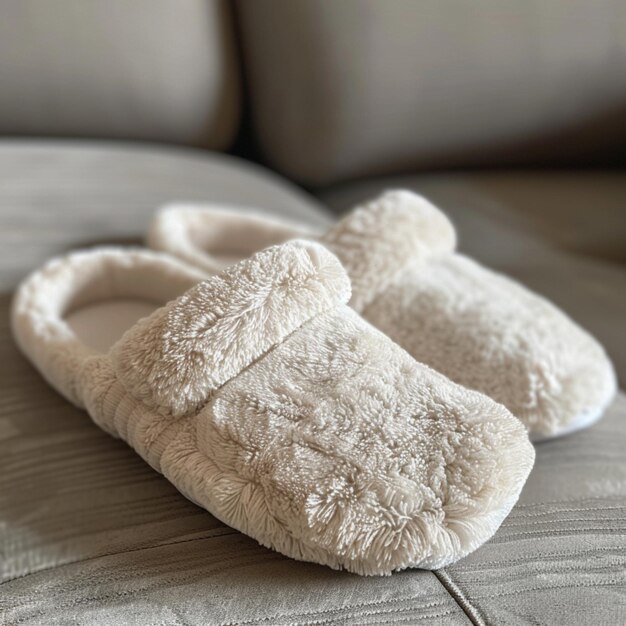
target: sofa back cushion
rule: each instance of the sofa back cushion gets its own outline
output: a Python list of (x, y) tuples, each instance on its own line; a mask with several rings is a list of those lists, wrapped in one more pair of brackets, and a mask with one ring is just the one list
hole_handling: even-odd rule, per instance
[(352, 177), (435, 166), (469, 166), (586, 157), (609, 144), (615, 146), (626, 137), (626, 86), (626, 4), (621, 0), (529, 0), (525, 2), (484, 0), (478, 2), (427, 0), (345, 0), (331, 3), (314, 0), (240, 0), (237, 6), (243, 32), (244, 58), (248, 76), (255, 130), (265, 157), (281, 170), (305, 183), (321, 184)]
[(164, 141), (216, 148), (228, 147), (238, 128), (240, 103), (238, 63), (235, 55), (230, 8), (226, 0), (132, 0), (56, 0), (8, 0), (3, 2), (0, 23), (0, 134), (83, 137), (102, 137)]

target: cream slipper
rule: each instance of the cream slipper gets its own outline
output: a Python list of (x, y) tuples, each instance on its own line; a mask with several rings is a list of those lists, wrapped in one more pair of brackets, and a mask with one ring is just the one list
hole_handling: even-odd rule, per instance
[(25, 280), (15, 296), (12, 317), (14, 333), (21, 348), (50, 383), (73, 403), (87, 410), (98, 426), (128, 442), (150, 465), (169, 479), (182, 493), (226, 523), (285, 555), (363, 574), (384, 574), (407, 567), (438, 568), (469, 554), (491, 536), (514, 505), (535, 457), (523, 427), (506, 409), (480, 393), (467, 390), (417, 362), (345, 304), (351, 295), (348, 277), (336, 258), (319, 244), (295, 242), (269, 248), (205, 281), (199, 272), (163, 254), (102, 248), (54, 260)]
[[(612, 366), (601, 346), (555, 306), (507, 277), (500, 275), (455, 252), (456, 238), (454, 229), (448, 218), (425, 199), (407, 191), (391, 191), (351, 212), (324, 235), (309, 232), (308, 237), (318, 238), (340, 258), (352, 281), (351, 306), (416, 358), (464, 386), (481, 391), (507, 407), (526, 425), (533, 441), (561, 435), (586, 427), (600, 418), (616, 391), (616, 381)], [(256, 249), (294, 236), (304, 237), (304, 228), (222, 209), (172, 206), (157, 214), (148, 236), (149, 246), (172, 253), (214, 273), (239, 254), (247, 255)]]

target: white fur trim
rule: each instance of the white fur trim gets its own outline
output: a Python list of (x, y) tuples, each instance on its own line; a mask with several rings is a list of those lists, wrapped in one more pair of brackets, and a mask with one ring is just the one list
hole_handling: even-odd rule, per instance
[(187, 204), (172, 204), (161, 208), (156, 214), (150, 225), (146, 239), (147, 244), (150, 248), (170, 253), (212, 274), (218, 273), (234, 262), (264, 248), (293, 239), (305, 238), (314, 240), (318, 235), (314, 229), (305, 225), (258, 214), (251, 209), (234, 209), (212, 204), (209, 210), (206, 206)]
[(295, 242), (269, 248), (201, 283), (176, 300), (135, 325), (112, 349), (111, 358), (118, 375), (129, 391), (148, 406), (177, 417), (194, 411), (206, 402), (210, 394), (315, 315), (348, 300), (351, 286), (345, 272), (335, 257), (318, 244)]
[(95, 352), (79, 340), (63, 318), (73, 310), (94, 302), (128, 296), (150, 300), (162, 305), (205, 278), (202, 272), (175, 259), (147, 250), (136, 250), (108, 247), (96, 249), (74, 252), (66, 256), (52, 259), (22, 282), (14, 296), (12, 310), (12, 329), (17, 343), (52, 386), (74, 404), (83, 405), (78, 385), (83, 362)]
[(456, 244), (456, 234), (452, 225), (442, 212), (424, 198), (410, 192), (400, 190), (387, 192), (355, 209), (342, 219), (322, 237), (322, 241), (338, 256), (350, 277), (352, 285), (351, 306), (361, 312), (375, 296), (383, 292), (406, 267), (413, 266), (430, 257), (453, 251)]

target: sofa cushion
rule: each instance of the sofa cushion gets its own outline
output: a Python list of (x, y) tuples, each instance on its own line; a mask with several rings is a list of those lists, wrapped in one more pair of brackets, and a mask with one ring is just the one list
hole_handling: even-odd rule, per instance
[(93, 137), (157, 140), (223, 149), (231, 144), (238, 129), (240, 104), (239, 71), (229, 4), (219, 0), (190, 0), (180, 3), (169, 0), (108, 0), (102, 3), (79, 0), (12, 0), (3, 3), (0, 24), (0, 83), (2, 90), (0, 101), (0, 134)]
[(626, 36), (626, 6), (621, 0), (560, 2), (443, 2), (436, 0), (343, 0), (329, 3), (312, 0), (269, 0), (253, 2), (239, 1), (243, 45), (255, 130), (265, 155), (280, 170), (301, 181), (316, 185), (359, 176), (411, 170), (420, 167), (508, 163), (541, 159), (584, 158), (625, 144), (626, 128), (622, 122), (626, 100)]
[[(9, 289), (24, 272), (40, 264), (46, 255), (90, 242), (137, 238), (155, 205), (175, 199), (216, 200), (262, 205), (266, 209), (322, 225), (327, 219), (312, 199), (260, 170), (237, 160), (176, 150), (160, 151), (97, 145), (4, 144), (0, 148), (0, 252), (4, 294), (0, 298), (0, 415), (0, 622), (8, 624), (248, 624), (437, 624), (448, 626), (462, 624), (619, 623), (624, 610), (626, 475), (626, 397), (620, 395), (603, 420), (584, 432), (537, 446), (537, 462), (518, 504), (491, 541), (457, 565), (435, 571), (410, 570), (385, 578), (365, 578), (289, 559), (263, 548), (188, 501), (123, 443), (109, 437), (49, 387), (18, 352), (8, 330)], [(482, 212), (454, 210), (463, 203), (447, 203), (459, 221), (462, 241), (478, 233), (472, 249), (487, 248), (486, 259), (505, 259), (504, 249), (542, 251), (532, 262), (535, 272), (546, 274), (547, 282), (565, 279), (552, 269), (553, 259), (534, 239), (486, 218)], [(602, 265), (594, 269), (600, 287), (610, 289), (611, 274)], [(605, 302), (592, 303), (600, 311)], [(332, 200), (340, 204), (339, 191)]]
[(176, 201), (213, 202), (254, 207), (308, 223), (322, 225), (329, 221), (320, 204), (287, 181), (256, 165), (230, 156), (178, 148), (159, 148), (137, 144), (120, 144), (105, 142), (47, 142), (24, 140), (1, 140), (0, 145), (0, 218), (2, 222), (0, 253), (0, 291), (13, 287), (20, 278), (52, 256), (73, 248), (100, 243), (141, 243), (154, 211), (165, 204)]

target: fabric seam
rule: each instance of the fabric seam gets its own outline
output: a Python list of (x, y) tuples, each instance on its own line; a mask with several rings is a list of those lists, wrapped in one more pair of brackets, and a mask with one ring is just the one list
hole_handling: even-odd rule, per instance
[(182, 544), (227, 536), (241, 534), (234, 529), (225, 528), (232, 532), (213, 532), (203, 536), (171, 541), (158, 542), (151, 545), (140, 546), (108, 552), (74, 560), (59, 563), (26, 572), (0, 581), (0, 586), (43, 572), (53, 571), (64, 567), (92, 561), (102, 558), (120, 556), (120, 555)]
[(487, 624), (476, 607), (472, 604), (462, 591), (449, 575), (445, 569), (440, 569), (431, 571), (448, 593), (468, 618), (474, 626), (487, 626)]

